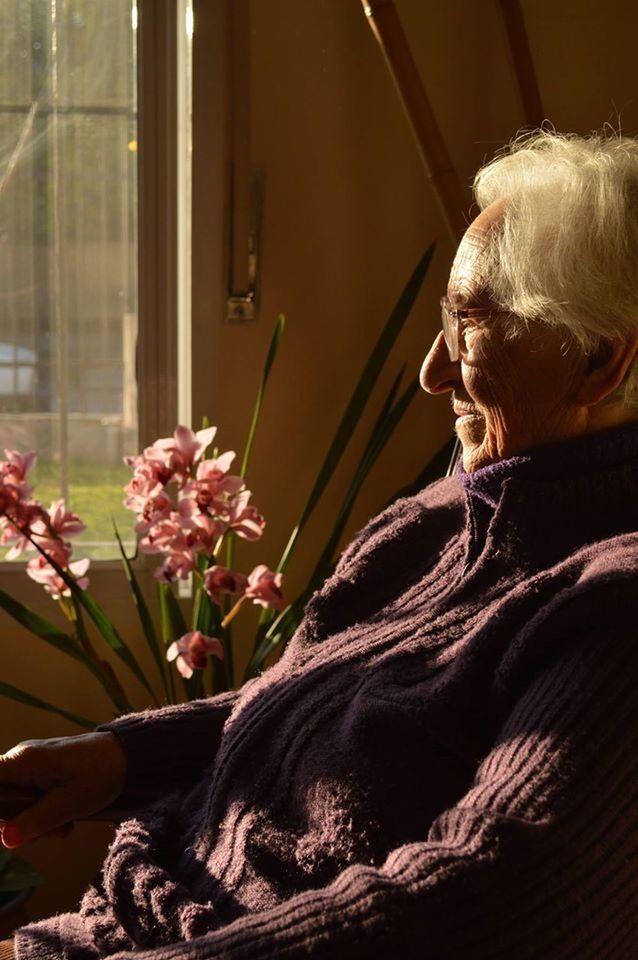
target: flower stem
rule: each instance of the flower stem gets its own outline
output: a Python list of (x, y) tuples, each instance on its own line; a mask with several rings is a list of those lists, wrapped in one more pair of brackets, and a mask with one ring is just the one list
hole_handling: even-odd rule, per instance
[(221, 622), (221, 628), (223, 629), (229, 624), (239, 611), (240, 608), (247, 598), (244, 594), (231, 609)]

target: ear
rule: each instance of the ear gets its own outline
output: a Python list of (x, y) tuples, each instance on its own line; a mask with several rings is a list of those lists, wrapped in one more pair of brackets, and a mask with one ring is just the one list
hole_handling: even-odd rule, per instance
[(578, 400), (585, 406), (592, 406), (602, 401), (616, 390), (623, 381), (632, 362), (638, 352), (638, 335), (622, 341), (603, 339), (594, 354), (589, 357), (578, 392)]

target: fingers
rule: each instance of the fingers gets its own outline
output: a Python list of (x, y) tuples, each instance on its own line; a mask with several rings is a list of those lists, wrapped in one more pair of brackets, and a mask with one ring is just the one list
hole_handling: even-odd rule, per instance
[(59, 788), (50, 791), (42, 798), (37, 801), (16, 817), (6, 822), (2, 828), (2, 842), (5, 847), (16, 848), (37, 838), (51, 834), (55, 831), (56, 835), (65, 836), (73, 827), (72, 821), (75, 815), (72, 802), (67, 790)]
[[(43, 837), (54, 837), (63, 839), (70, 835), (75, 830), (75, 823), (72, 821), (41, 835)], [(14, 847), (22, 845), (22, 838), (15, 835), (11, 837), (11, 829), (7, 832), (6, 844), (3, 831), (6, 824), (6, 821), (0, 821), (0, 836), (4, 846)]]

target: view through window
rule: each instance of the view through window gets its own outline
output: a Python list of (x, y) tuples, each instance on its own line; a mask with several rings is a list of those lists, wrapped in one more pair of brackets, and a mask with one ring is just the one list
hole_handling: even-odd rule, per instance
[(46, 505), (62, 496), (88, 526), (81, 538), (83, 556), (115, 557), (111, 514), (129, 539), (133, 515), (124, 509), (122, 487), (131, 474), (121, 457), (137, 451), (137, 405), (135, 371), (135, 344), (137, 333), (137, 205), (136, 0), (2, 0), (0, 7), (0, 448), (38, 451), (34, 495)]

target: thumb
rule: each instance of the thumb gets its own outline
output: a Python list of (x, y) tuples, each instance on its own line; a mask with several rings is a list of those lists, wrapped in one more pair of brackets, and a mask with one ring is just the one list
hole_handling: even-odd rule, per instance
[(2, 828), (2, 842), (5, 847), (13, 848), (21, 846), (43, 835), (58, 829), (74, 819), (73, 805), (67, 789), (63, 788), (53, 788), (16, 817), (6, 822)]

